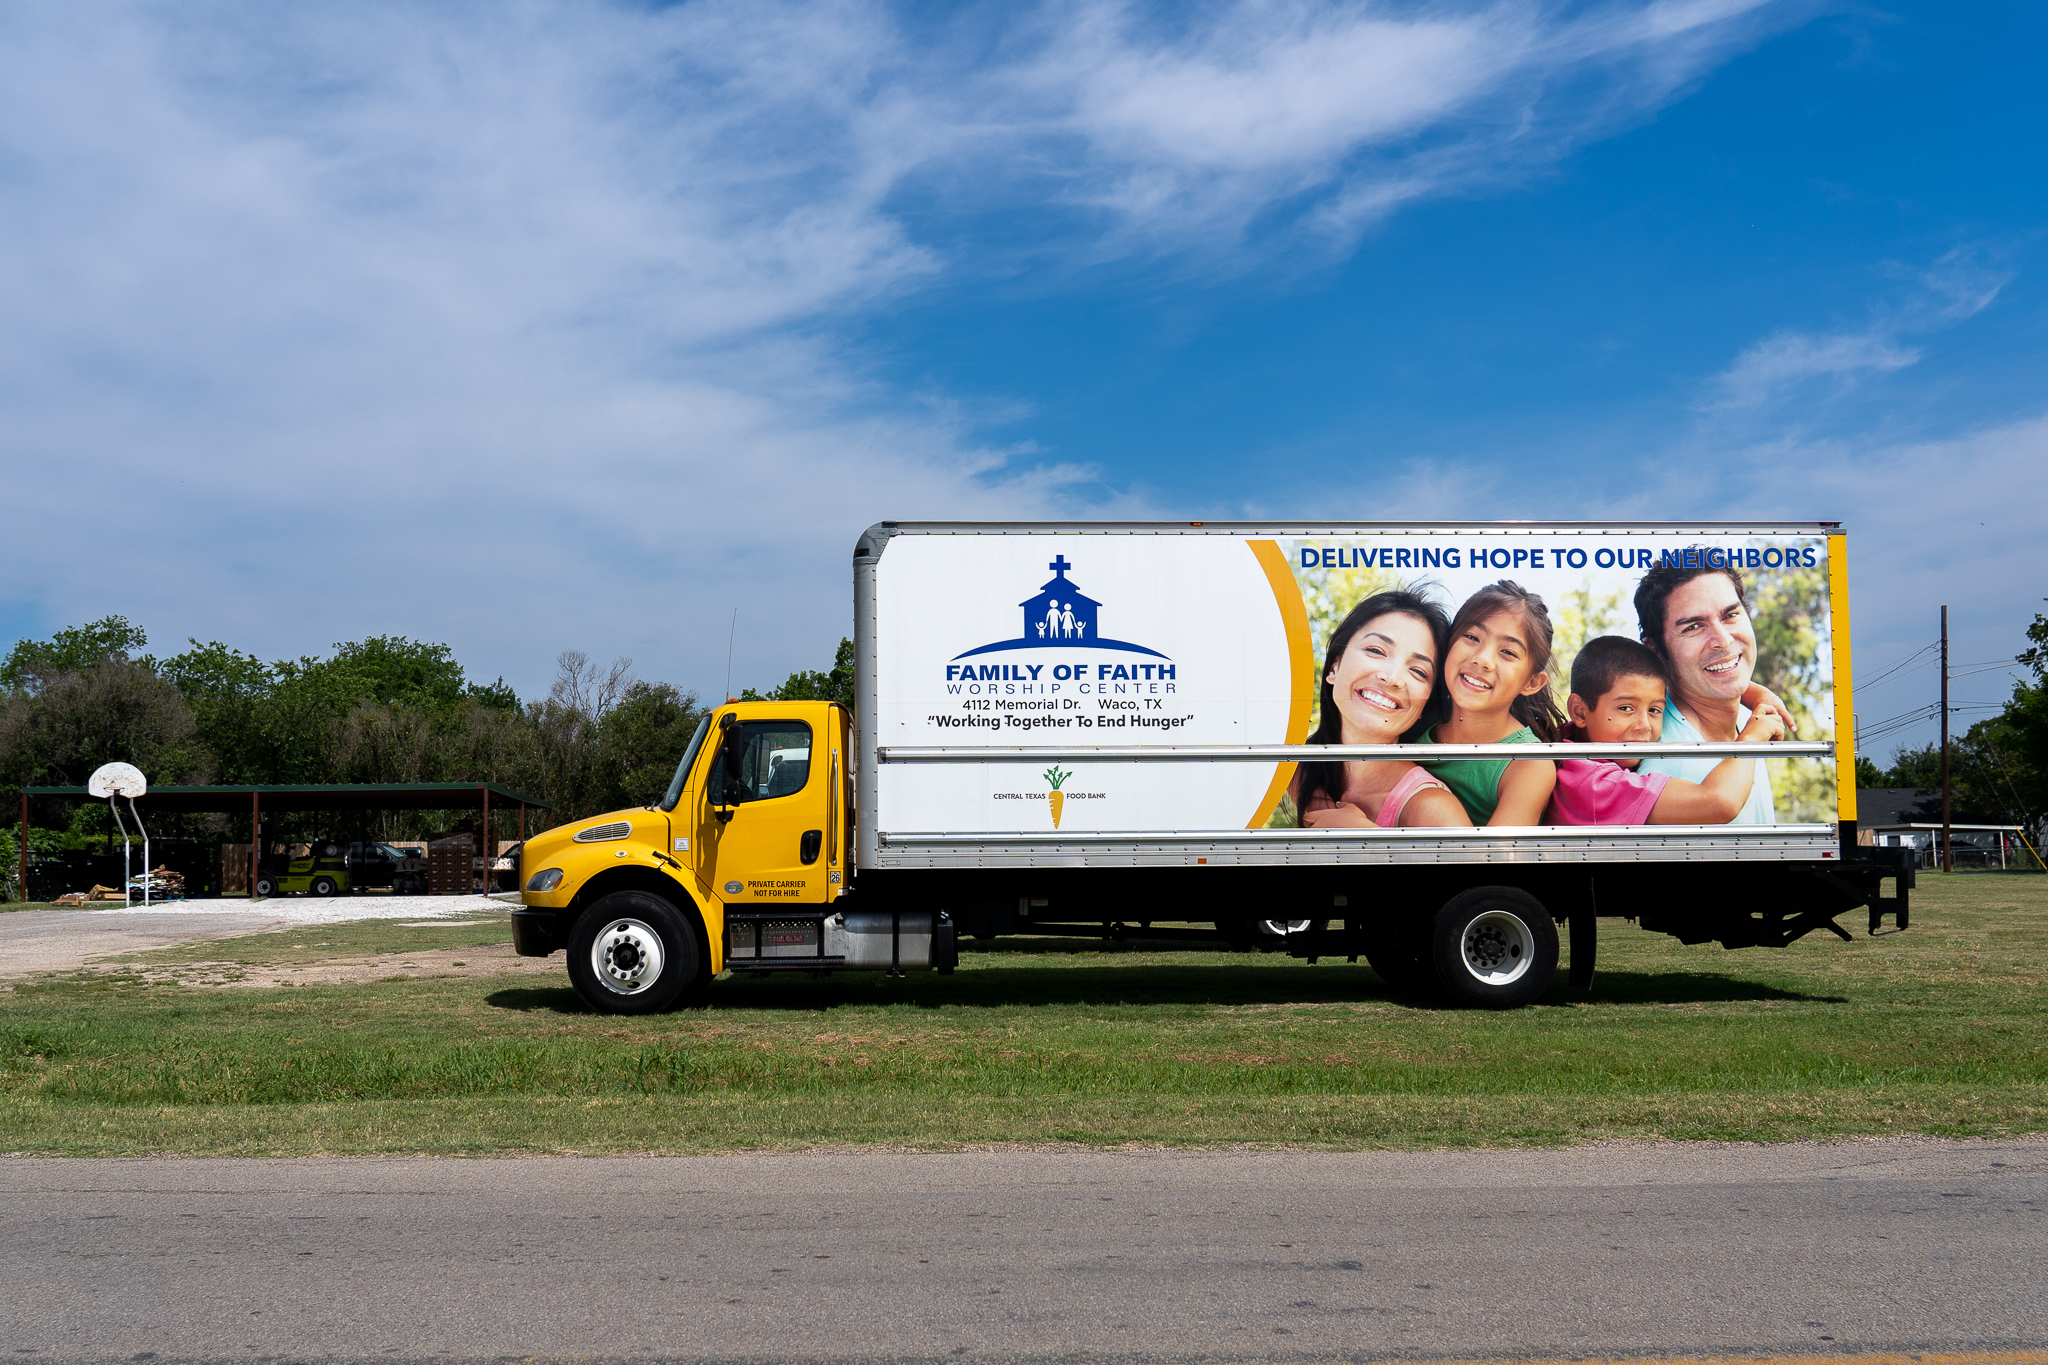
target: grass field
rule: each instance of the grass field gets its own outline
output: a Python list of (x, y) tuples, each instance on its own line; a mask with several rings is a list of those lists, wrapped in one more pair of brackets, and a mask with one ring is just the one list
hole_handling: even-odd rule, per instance
[[(139, 968), (35, 980), (0, 998), (0, 1151), (81, 1154), (668, 1152), (877, 1144), (938, 1148), (1004, 1142), (1291, 1145), (1346, 1148), (1565, 1144), (1612, 1137), (1771, 1140), (1905, 1132), (2002, 1135), (2048, 1128), (2048, 876), (1925, 876), (1908, 934), (1846, 944), (1818, 934), (1782, 952), (1693, 947), (1604, 921), (1599, 980), (1588, 998), (1559, 983), (1541, 1006), (1496, 1016), (1392, 1000), (1368, 968), (1212, 951), (1161, 951), (1019, 938), (964, 946), (958, 974), (720, 981), (709, 1010), (632, 1021), (586, 1013), (561, 975), (392, 979), (357, 986), (207, 989), (145, 982)], [(413, 928), (380, 922), (321, 926), (145, 954), (151, 963), (311, 964), (331, 956), (442, 951), (504, 940), (502, 925)]]

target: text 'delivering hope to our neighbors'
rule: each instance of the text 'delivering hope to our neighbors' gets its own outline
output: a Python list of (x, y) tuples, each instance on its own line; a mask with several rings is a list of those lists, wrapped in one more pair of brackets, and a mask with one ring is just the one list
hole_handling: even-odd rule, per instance
[(1772, 546), (1694, 546), (1656, 551), (1639, 547), (1540, 545), (1523, 547), (1435, 545), (1399, 546), (1305, 546), (1299, 551), (1302, 569), (1537, 568), (1648, 568), (1660, 565), (1687, 568), (1738, 568), (1817, 567), (1816, 549)]

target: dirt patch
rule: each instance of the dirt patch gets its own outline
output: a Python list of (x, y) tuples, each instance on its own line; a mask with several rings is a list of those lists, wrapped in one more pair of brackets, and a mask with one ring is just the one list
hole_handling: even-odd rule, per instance
[(523, 974), (564, 974), (561, 959), (519, 957), (508, 942), (488, 945), (353, 957), (339, 957), (298, 964), (288, 962), (257, 964), (217, 961), (174, 963), (94, 963), (81, 969), (86, 973), (121, 974), (147, 982), (206, 988), (361, 984), (393, 979), (416, 979)]

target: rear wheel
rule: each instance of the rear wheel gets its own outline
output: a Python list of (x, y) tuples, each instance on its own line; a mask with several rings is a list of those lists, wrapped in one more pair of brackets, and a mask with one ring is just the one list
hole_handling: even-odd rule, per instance
[(1432, 937), (1432, 955), (1438, 980), (1457, 1002), (1482, 1008), (1505, 1009), (1524, 1006), (1543, 996), (1555, 974), (1560, 949), (1555, 923), (1541, 903), (1524, 891), (1508, 887), (1478, 887), (1456, 896), (1436, 914)]
[(314, 877), (310, 885), (311, 893), (318, 898), (328, 898), (336, 894), (338, 888), (334, 880), (325, 876)]
[(687, 918), (666, 900), (649, 892), (619, 891), (600, 898), (579, 916), (568, 940), (568, 964), (572, 982), (583, 1001), (597, 1012), (616, 1014), (650, 1014), (672, 1009), (702, 995), (705, 957), (694, 912)]

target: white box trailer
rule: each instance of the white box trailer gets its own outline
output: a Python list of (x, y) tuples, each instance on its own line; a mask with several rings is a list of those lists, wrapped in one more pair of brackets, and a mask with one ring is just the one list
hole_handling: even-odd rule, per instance
[[(1556, 963), (1555, 921), (1570, 925), (1574, 978), (1590, 983), (1598, 916), (1621, 916), (1683, 939), (1736, 947), (1784, 945), (1858, 907), (1904, 928), (1911, 869), (1856, 846), (1852, 746), (1836, 742), (1835, 716), (1851, 714), (1845, 533), (1839, 524), (1162, 523), (1025, 525), (881, 522), (861, 537), (855, 556), (858, 895), (864, 904), (945, 913), (961, 933), (1205, 934), (1155, 925), (1206, 921), (1226, 937), (1307, 957), (1363, 955), (1397, 986), (1442, 985), (1474, 1003), (1513, 1004), (1540, 996)], [(1634, 759), (1692, 764), (1760, 751), (1733, 737), (1666, 742), (1343, 746), (1321, 724), (1331, 634), (1374, 595), (1414, 588), (1453, 617), (1474, 593), (1506, 578), (1549, 604), (1554, 695), (1567, 690), (1572, 655), (1598, 635), (1656, 640), (1635, 618), (1636, 593), (1651, 576), (1726, 583), (1748, 618), (1747, 678), (1763, 668), (1799, 721), (1797, 737), (1769, 744), (1756, 781), (1773, 787), (1762, 819), (1733, 824), (1310, 825), (1298, 809), (1301, 764), (1337, 757), (1363, 762)], [(1510, 949), (1499, 971), (1452, 951), (1489, 923), (1474, 951)]]
[(671, 1007), (721, 972), (952, 969), (959, 937), (1026, 933), (1225, 941), (1307, 957), (1363, 957), (1392, 985), (1495, 1008), (1528, 1003), (1551, 986), (1566, 925), (1573, 982), (1590, 986), (1600, 917), (1623, 917), (1690, 943), (1780, 947), (1862, 908), (1871, 934), (1907, 927), (1911, 851), (1857, 846), (1852, 744), (1836, 736), (1851, 714), (1846, 537), (1839, 524), (1223, 523), (879, 523), (861, 535), (854, 554), (856, 696), (853, 711), (822, 701), (728, 703), (705, 720), (661, 802), (553, 830), (526, 845), (525, 907), (513, 917), (519, 952), (569, 951), (572, 979), (596, 1008), (629, 1012)]

